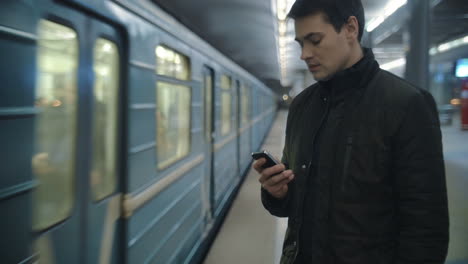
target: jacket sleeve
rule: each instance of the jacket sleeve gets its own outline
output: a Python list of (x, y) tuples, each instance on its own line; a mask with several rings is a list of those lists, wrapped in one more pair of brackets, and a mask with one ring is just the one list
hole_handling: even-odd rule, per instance
[[(267, 210), (273, 215), (279, 217), (289, 217), (289, 208), (293, 190), (293, 185), (291, 181), (288, 185), (288, 192), (286, 196), (282, 199), (278, 199), (273, 196), (267, 191), (263, 188), (261, 188), (261, 200), (264, 207)], [(294, 113), (295, 105), (295, 101), (293, 101), (287, 119), (285, 141), (285, 145), (283, 149), (283, 153), (281, 161), (285, 166), (286, 170), (290, 169), (290, 163), (288, 145), (288, 140), (291, 120)]]
[[(289, 212), (288, 208), (291, 195), (291, 184), (288, 184), (288, 192), (283, 199), (279, 199), (273, 196), (267, 191), (262, 187), (261, 190), (261, 198), (264, 208), (268, 210), (272, 215), (279, 217), (289, 217)], [(283, 152), (282, 163), (285, 164), (287, 170), (289, 168), (288, 164), (287, 155), (287, 146), (285, 145)]]
[(397, 201), (398, 239), (397, 264), (444, 264), (447, 253), (449, 236), (449, 223), (445, 172), (442, 147), (440, 125), (435, 103), (431, 95), (425, 91), (421, 91), (410, 99), (398, 131), (393, 139), (394, 167)]

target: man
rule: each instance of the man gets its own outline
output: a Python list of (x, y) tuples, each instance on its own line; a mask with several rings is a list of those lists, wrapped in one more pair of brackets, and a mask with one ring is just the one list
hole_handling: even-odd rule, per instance
[(306, 89), (293, 100), (288, 116), (282, 164), (263, 169), (264, 159), (260, 159), (253, 166), (260, 174), (262, 202), (270, 213), (279, 217), (289, 217), (281, 263), (346, 264), (388, 264), (427, 264), (444, 263), (447, 254), (448, 236), (448, 214), (446, 188), (440, 129), (435, 103), (430, 94), (379, 68), (370, 49), (362, 49), (360, 42), (364, 28), (364, 11), (360, 0), (296, 0), (288, 16), (295, 20), (296, 40), (302, 48), (301, 59), (305, 61), (310, 71), (318, 82)]

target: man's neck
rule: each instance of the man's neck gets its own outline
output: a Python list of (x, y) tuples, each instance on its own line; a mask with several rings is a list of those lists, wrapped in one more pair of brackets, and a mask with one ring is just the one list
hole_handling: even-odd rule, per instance
[(350, 58), (350, 59), (346, 65), (345, 69), (351, 68), (354, 65), (361, 60), (364, 56), (363, 50), (361, 46), (358, 44), (356, 44), (353, 48)]

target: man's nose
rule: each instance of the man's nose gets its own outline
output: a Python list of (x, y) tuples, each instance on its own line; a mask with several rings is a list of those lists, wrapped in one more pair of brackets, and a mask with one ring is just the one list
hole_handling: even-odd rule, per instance
[(305, 61), (313, 57), (313, 53), (312, 50), (304, 46), (301, 51), (301, 55), (300, 59)]

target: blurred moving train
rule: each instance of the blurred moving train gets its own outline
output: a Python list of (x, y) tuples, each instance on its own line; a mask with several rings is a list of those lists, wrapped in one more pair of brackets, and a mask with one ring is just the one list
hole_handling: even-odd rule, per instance
[(1, 263), (77, 263), (199, 263), (207, 249), (251, 161), (250, 153), (258, 149), (276, 114), (276, 96), (262, 83), (191, 32), (149, 0), (2, 0), (0, 12), (0, 49), (2, 53), (0, 68), (2, 83), (0, 99), (0, 139), (2, 165), (0, 169), (0, 207), (3, 213), (0, 239)]

